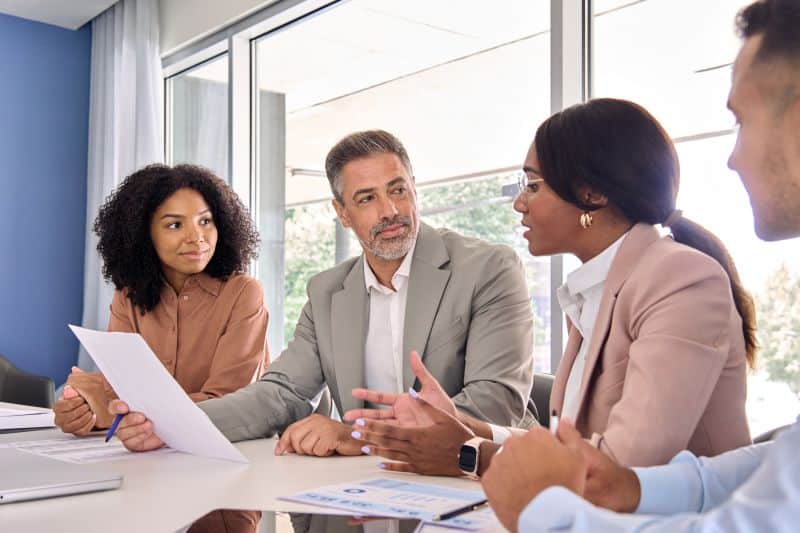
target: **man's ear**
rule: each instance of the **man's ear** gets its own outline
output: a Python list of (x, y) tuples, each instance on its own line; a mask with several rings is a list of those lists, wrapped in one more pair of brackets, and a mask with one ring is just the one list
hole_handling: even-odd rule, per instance
[(582, 204), (593, 207), (597, 209), (603, 208), (608, 205), (608, 199), (605, 195), (594, 190), (585, 184), (578, 187), (577, 194), (577, 198)]
[(350, 228), (351, 226), (350, 220), (342, 203), (338, 201), (335, 197), (331, 202), (343, 227)]

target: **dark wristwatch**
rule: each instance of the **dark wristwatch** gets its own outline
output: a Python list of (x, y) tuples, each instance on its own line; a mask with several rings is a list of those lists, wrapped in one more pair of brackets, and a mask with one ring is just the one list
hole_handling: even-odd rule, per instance
[(475, 480), (479, 479), (478, 473), (480, 450), (480, 445), (485, 439), (478, 437), (473, 437), (462, 445), (459, 454), (458, 462), (460, 470), (468, 477)]

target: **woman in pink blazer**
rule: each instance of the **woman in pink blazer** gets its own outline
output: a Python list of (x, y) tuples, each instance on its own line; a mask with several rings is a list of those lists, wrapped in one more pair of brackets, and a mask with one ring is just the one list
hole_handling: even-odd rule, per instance
[[(747, 368), (756, 358), (754, 303), (741, 284), (734, 264), (720, 239), (674, 209), (679, 186), (679, 163), (673, 143), (659, 123), (643, 108), (629, 101), (598, 98), (555, 114), (539, 127), (523, 166), (522, 189), (513, 206), (521, 214), (530, 253), (537, 256), (570, 253), (583, 263), (558, 290), (558, 301), (568, 319), (570, 335), (556, 375), (549, 405), (559, 415), (572, 420), (584, 437), (624, 466), (663, 465), (684, 448), (698, 455), (713, 456), (751, 442), (745, 410)], [(369, 442), (368, 452), (401, 462), (383, 464), (383, 468), (432, 474), (460, 474), (454, 459), (466, 441), (480, 457), (472, 473), (481, 474), (504, 437), (517, 430), (501, 429), (458, 412), (418, 361), (412, 359), (422, 386), (419, 395), (450, 417), (435, 415), (430, 406), (398, 396), (358, 390), (353, 395), (372, 402), (391, 404), (391, 410), (361, 410), (345, 414), (347, 420), (361, 419), (358, 437)]]
[(642, 466), (666, 463), (680, 450), (687, 449), (698, 455), (712, 456), (751, 442), (745, 411), (747, 365), (755, 359), (753, 301), (742, 287), (733, 262), (723, 244), (713, 234), (674, 210), (679, 184), (679, 163), (673, 144), (659, 123), (642, 107), (622, 100), (598, 99), (558, 112), (540, 126), (525, 162), (526, 184), (513, 206), (520, 214), (532, 255), (572, 253), (583, 262), (558, 291), (558, 299), (569, 321), (569, 340), (556, 376), (549, 405), (558, 413), (574, 421), (583, 435), (623, 466)]

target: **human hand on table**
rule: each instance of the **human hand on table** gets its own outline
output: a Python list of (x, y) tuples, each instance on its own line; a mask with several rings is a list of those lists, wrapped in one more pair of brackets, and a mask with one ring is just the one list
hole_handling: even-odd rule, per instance
[(53, 408), (54, 416), (54, 423), (64, 432), (80, 436), (88, 434), (92, 429), (96, 421), (96, 416), (84, 398), (68, 385), (65, 385), (62, 395), (56, 402)]
[(96, 428), (105, 428), (109, 427), (112, 417), (108, 411), (105, 390), (105, 382), (100, 372), (85, 372), (77, 367), (72, 367), (71, 373), (68, 377), (62, 394), (56, 402), (53, 409), (55, 417), (54, 422), (63, 432), (81, 436), (87, 434)]
[(299, 455), (328, 456), (335, 454), (346, 455), (361, 455), (364, 442), (354, 441), (351, 437), (352, 427), (318, 414), (312, 414), (287, 427), (281, 436), (274, 450), (275, 455), (282, 455), (286, 453), (295, 453)]
[(85, 372), (77, 367), (72, 367), (72, 373), (67, 377), (66, 385), (75, 391), (85, 399), (93, 413), (97, 416), (94, 426), (95, 429), (104, 429), (110, 427), (114, 418), (108, 409), (109, 402), (112, 398), (107, 395), (107, 385), (103, 376), (100, 372)]

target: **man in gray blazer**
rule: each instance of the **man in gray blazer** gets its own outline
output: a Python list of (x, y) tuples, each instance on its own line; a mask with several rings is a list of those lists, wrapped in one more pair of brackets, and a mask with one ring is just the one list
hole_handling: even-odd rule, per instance
[[(354, 230), (365, 252), (313, 277), (307, 285), (308, 299), (296, 326), (294, 339), (257, 382), (226, 396), (198, 404), (231, 441), (259, 438), (283, 432), (275, 453), (293, 452), (312, 455), (361, 454), (360, 444), (350, 437), (351, 426), (312, 412), (312, 400), (327, 385), (340, 414), (364, 406), (350, 394), (352, 389), (364, 387), (398, 393), (416, 385), (407, 355), (414, 349), (460, 410), (479, 419), (502, 425), (530, 425), (534, 420), (527, 408), (532, 382), (532, 315), (523, 268), (513, 249), (464, 237), (449, 230), (436, 230), (419, 221), (414, 182), (408, 154), (398, 139), (383, 130), (351, 133), (332, 148), (326, 160), (326, 169), (334, 197), (333, 204), (343, 225)], [(135, 413), (126, 417), (117, 434), (132, 450), (150, 449), (161, 444), (143, 415)], [(114, 405), (114, 409), (125, 411), (127, 406)]]

